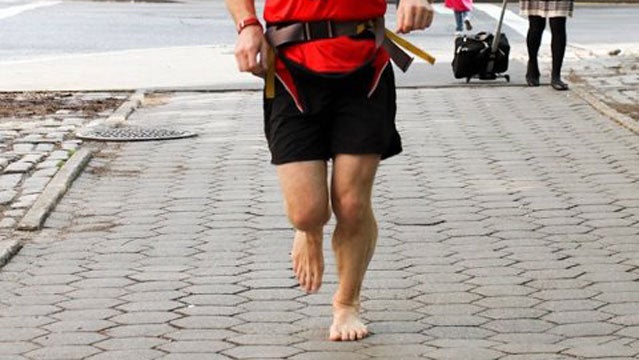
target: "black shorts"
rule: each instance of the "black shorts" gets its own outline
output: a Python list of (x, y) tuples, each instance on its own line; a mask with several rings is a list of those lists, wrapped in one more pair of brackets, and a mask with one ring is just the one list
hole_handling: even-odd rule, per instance
[(402, 151), (400, 136), (395, 127), (396, 97), (394, 77), (392, 66), (388, 64), (373, 94), (368, 96), (373, 71), (371, 67), (367, 66), (351, 74), (339, 76), (322, 76), (299, 71), (292, 71), (304, 110), (300, 111), (292, 98), (278, 80), (275, 81), (275, 97), (271, 99), (264, 99), (264, 130), (271, 154), (273, 164), (282, 164), (290, 162), (314, 160), (326, 160), (334, 158), (336, 154), (379, 154), (382, 159), (398, 154)]

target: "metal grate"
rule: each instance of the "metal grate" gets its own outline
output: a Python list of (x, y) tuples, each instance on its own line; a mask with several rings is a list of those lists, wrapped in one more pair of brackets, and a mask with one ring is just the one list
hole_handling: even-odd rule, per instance
[(94, 128), (81, 133), (76, 134), (76, 137), (87, 140), (108, 141), (140, 141), (161, 140), (178, 139), (196, 136), (197, 134), (192, 132), (158, 128), (127, 127), (107, 128)]

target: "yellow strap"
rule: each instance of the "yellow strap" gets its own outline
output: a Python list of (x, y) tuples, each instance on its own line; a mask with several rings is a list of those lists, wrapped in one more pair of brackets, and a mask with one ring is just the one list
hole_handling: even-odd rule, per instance
[(430, 64), (434, 64), (436, 59), (431, 55), (424, 51), (419, 48), (405, 39), (399, 36), (389, 29), (385, 29), (385, 34), (390, 40), (394, 42), (408, 51), (421, 58)]
[(265, 96), (267, 99), (271, 99), (275, 97), (275, 54), (273, 48), (269, 46), (267, 53), (267, 68), (265, 82)]

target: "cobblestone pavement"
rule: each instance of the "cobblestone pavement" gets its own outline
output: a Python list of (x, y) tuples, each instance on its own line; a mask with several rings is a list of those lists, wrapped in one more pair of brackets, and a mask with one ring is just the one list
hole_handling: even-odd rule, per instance
[[(58, 96), (39, 96), (32, 93), (23, 95), (7, 94), (0, 102), (0, 240), (10, 237), (17, 223), (31, 206), (60, 167), (80, 145), (81, 141), (74, 138), (74, 132), (91, 121), (107, 117), (115, 107), (126, 98), (126, 94), (103, 93), (65, 94)], [(96, 113), (86, 111), (89, 107), (93, 110), (104, 110)]]
[(594, 96), (607, 105), (619, 112), (627, 115), (632, 118), (635, 124), (639, 125), (639, 51), (627, 54), (623, 53), (619, 56), (596, 56), (584, 57), (584, 61), (577, 62), (572, 65), (572, 73), (570, 77), (572, 81), (586, 86)]
[(173, 126), (201, 133), (195, 138), (171, 141), (109, 145), (94, 158), (38, 233), (0, 273), (0, 358), (5, 359), (339, 359), (632, 359), (639, 355), (639, 159), (637, 135), (605, 118), (571, 92), (558, 93), (550, 88), (446, 88), (399, 90), (399, 125), (405, 141), (405, 153), (382, 164), (376, 186), (375, 207), (379, 218), (380, 240), (365, 284), (363, 308), (373, 336), (355, 344), (326, 342), (331, 296), (336, 281), (333, 258), (327, 241), (327, 277), (321, 294), (306, 296), (295, 288), (288, 257), (292, 234), (283, 214), (277, 183), (261, 134), (260, 95), (254, 92), (169, 94), (164, 104), (140, 108), (130, 120), (135, 125)]

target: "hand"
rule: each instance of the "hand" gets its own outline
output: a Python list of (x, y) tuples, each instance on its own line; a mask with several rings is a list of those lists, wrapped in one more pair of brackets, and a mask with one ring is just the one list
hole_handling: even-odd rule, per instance
[(401, 34), (405, 34), (415, 30), (428, 28), (432, 23), (434, 16), (434, 11), (432, 5), (426, 0), (400, 0), (397, 10), (397, 27), (395, 31)]
[(238, 36), (235, 49), (235, 55), (238, 68), (241, 72), (249, 72), (257, 76), (263, 77), (266, 71), (266, 57), (268, 45), (260, 26), (248, 26), (242, 30)]

